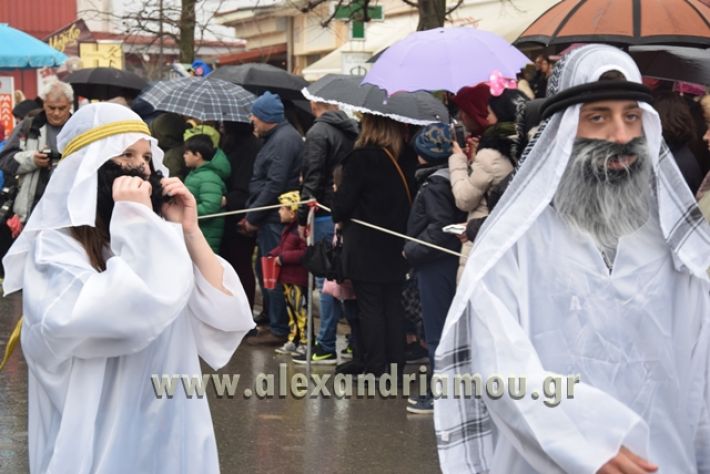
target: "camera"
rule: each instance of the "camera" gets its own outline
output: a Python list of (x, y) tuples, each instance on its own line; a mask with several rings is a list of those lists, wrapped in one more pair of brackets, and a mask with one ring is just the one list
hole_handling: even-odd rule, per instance
[(50, 161), (52, 167), (56, 167), (56, 166), (61, 159), (62, 158), (62, 154), (54, 150), (47, 148), (43, 150), (40, 152), (46, 155)]
[(462, 149), (466, 147), (466, 135), (464, 126), (456, 123), (452, 123), (450, 127), (451, 136), (453, 140), (455, 140)]

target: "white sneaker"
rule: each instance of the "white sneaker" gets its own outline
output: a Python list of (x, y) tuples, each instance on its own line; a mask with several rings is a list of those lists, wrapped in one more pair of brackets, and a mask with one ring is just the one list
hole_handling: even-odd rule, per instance
[(299, 347), (293, 342), (291, 341), (287, 341), (284, 345), (274, 350), (278, 354), (282, 354), (287, 355), (296, 354)]

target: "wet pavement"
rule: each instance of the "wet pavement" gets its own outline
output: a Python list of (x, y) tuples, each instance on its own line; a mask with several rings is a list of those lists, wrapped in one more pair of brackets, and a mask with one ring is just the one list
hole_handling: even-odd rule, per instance
[[(276, 355), (271, 348), (242, 344), (230, 362), (219, 374), (239, 374), (240, 378), (234, 398), (216, 397), (214, 387), (207, 389), (217, 440), (222, 472), (293, 473), (315, 472), (324, 473), (439, 473), (432, 416), (407, 414), (405, 409), (407, 402), (400, 389), (397, 397), (387, 398), (378, 395), (373, 398), (325, 397), (321, 388), (315, 398), (292, 396), (289, 385), (298, 379), (297, 373), (306, 374), (305, 366), (293, 365), (289, 357)], [(27, 447), (27, 367), (18, 348), (9, 363), (0, 375), (0, 474), (28, 472)], [(0, 300), (0, 355), (4, 352), (6, 340), (21, 310), (20, 298), (16, 296)], [(268, 388), (268, 379), (259, 378), (258, 373), (273, 374), (274, 398), (255, 393), (247, 399), (244, 389)], [(312, 379), (322, 380), (325, 375), (333, 372), (333, 366), (314, 367)], [(287, 397), (279, 397), (282, 387), (279, 381), (285, 372)], [(332, 376), (326, 385), (332, 396), (334, 387)], [(345, 343), (341, 333), (338, 343), (341, 350)], [(203, 367), (204, 373), (214, 373), (207, 367)], [(408, 366), (408, 371), (416, 371), (418, 367)], [(339, 332), (346, 332), (346, 327), (341, 325)], [(314, 390), (317, 385), (312, 383), (309, 389)], [(413, 392), (416, 388), (416, 383), (411, 385)], [(354, 388), (357, 396), (357, 383)]]

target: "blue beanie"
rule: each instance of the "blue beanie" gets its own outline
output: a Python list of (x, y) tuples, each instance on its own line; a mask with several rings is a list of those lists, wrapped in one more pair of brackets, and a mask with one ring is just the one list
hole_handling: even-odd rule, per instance
[(448, 158), (452, 153), (452, 140), (449, 126), (442, 123), (435, 123), (422, 128), (415, 138), (414, 147), (418, 155), (427, 162), (436, 162)]
[(266, 91), (253, 103), (251, 110), (252, 114), (264, 122), (271, 123), (279, 123), (285, 120), (283, 103), (278, 95), (270, 92)]

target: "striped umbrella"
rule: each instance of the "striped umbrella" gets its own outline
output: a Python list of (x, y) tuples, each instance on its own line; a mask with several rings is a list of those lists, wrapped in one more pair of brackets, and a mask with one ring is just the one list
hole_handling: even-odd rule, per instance
[(710, 42), (710, 4), (706, 0), (563, 0), (550, 8), (533, 22), (520, 36), (515, 42), (516, 45), (534, 44), (547, 46), (556, 45), (564, 46), (574, 43), (586, 43), (590, 42), (620, 45), (660, 44), (702, 47), (707, 47)]

